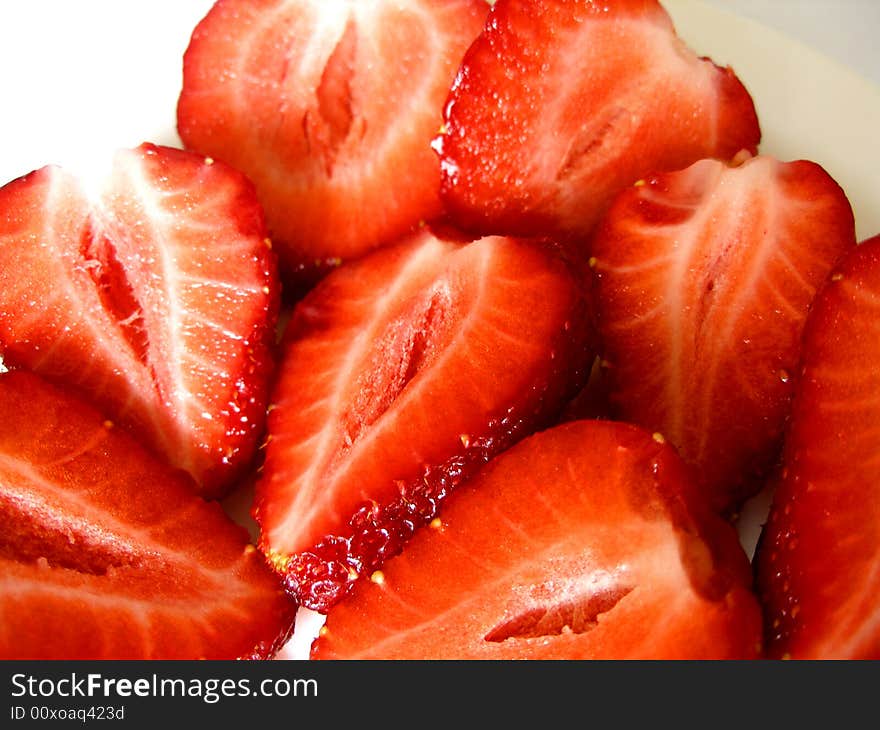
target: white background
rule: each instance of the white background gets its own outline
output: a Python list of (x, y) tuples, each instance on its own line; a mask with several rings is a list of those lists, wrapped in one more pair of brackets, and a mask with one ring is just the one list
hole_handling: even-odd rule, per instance
[(703, 0), (708, 4), (753, 19), (782, 32), (851, 67), (880, 86), (880, 0)]

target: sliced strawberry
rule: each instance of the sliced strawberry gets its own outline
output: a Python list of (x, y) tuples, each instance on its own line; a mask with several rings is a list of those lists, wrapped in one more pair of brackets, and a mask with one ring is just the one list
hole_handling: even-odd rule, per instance
[(733, 72), (700, 59), (677, 38), (669, 17), (656, 0), (608, 0), (598, 3), (581, 0), (497, 0), (483, 32), (467, 52), (446, 104), (444, 132), (436, 142), (443, 170), (442, 197), (449, 213), (462, 228), (485, 234), (580, 236), (590, 231), (615, 193), (652, 171), (680, 169), (703, 157), (732, 158), (742, 147), (754, 152), (761, 136), (752, 100)]
[(806, 325), (802, 374), (797, 387), (790, 426), (787, 433), (780, 481), (757, 554), (758, 581), (765, 608), (767, 644), (772, 656), (797, 658), (880, 659), (880, 426), (880, 235), (855, 248), (843, 261), (815, 301)]
[(261, 527), (261, 546), (287, 578), (289, 587), (303, 604), (323, 612), (340, 598), (359, 575), (368, 575), (400, 548), (418, 526), (433, 518), (443, 497), (477, 466), (551, 418), (585, 378), (591, 360), (583, 288), (556, 256), (540, 244), (493, 237), (466, 244), (439, 239), (425, 231), (412, 239), (337, 269), (297, 306), (291, 322), (268, 423), (269, 433), (264, 472), (257, 487), (255, 515)]
[(498, 457), (449, 499), (433, 529), (422, 530), (401, 555), (389, 561), (380, 574), (356, 587), (351, 598), (334, 608), (312, 650), (313, 659), (497, 659), (756, 658), (760, 649), (761, 619), (757, 602), (750, 591), (749, 564), (731, 527), (710, 513), (690, 483), (687, 471), (672, 449), (630, 424), (580, 420), (532, 436)]
[(309, 279), (334, 260), (356, 257), (415, 228), (420, 221), (439, 215), (439, 166), (429, 146), (442, 121), (442, 104), (463, 54), (481, 28), (489, 6), (481, 0), (419, 0), (329, 3), (324, 0), (219, 0), (195, 30), (184, 60), (184, 83), (178, 106), (178, 130), (186, 146), (234, 164), (254, 181), (284, 268)]
[(617, 416), (663, 434), (698, 471), (717, 509), (729, 508), (760, 488), (762, 475), (777, 452), (789, 407), (805, 318), (816, 291), (842, 253), (855, 244), (853, 214), (842, 189), (816, 164), (804, 161), (785, 163), (759, 156), (733, 166), (705, 159), (680, 172), (658, 175), (620, 194), (592, 241), (598, 293), (597, 318), (612, 381), (611, 396)]
[(182, 151), (145, 144), (137, 149), (118, 153), (103, 197), (90, 200), (77, 177), (56, 167), (45, 167), (0, 189), (0, 351), (7, 366), (31, 368), (53, 381), (74, 383), (111, 417), (134, 430), (169, 461), (194, 475), (204, 495), (218, 495), (252, 460), (264, 421), (279, 296), (275, 259), (268, 247), (262, 214), (249, 182), (228, 167)]
[(295, 608), (256, 549), (248, 543), (246, 531), (229, 520), (216, 503), (208, 503), (195, 495), (190, 477), (155, 460), (128, 434), (119, 430), (85, 402), (25, 371), (0, 374), (0, 565), (0, 658), (252, 658), (272, 656), (291, 632)]

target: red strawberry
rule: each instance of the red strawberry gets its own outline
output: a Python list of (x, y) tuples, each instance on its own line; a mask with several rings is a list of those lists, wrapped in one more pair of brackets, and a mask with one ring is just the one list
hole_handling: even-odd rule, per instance
[(189, 477), (158, 462), (129, 435), (118, 430), (90, 405), (24, 371), (0, 374), (0, 564), (0, 658), (253, 658), (272, 656), (291, 632), (295, 608), (241, 527), (232, 523), (216, 503), (208, 503), (195, 495)]
[(57, 167), (46, 167), (0, 188), (0, 351), (7, 366), (31, 368), (52, 381), (73, 383), (110, 416), (134, 430), (170, 462), (192, 473), (204, 495), (217, 495), (251, 463), (264, 420), (279, 295), (274, 257), (268, 249), (262, 215), (249, 182), (228, 167), (182, 151), (148, 145), (117, 154), (107, 188), (99, 199), (90, 199), (78, 179)]
[(443, 171), (442, 196), (448, 212), (462, 228), (481, 233), (542, 234), (579, 238), (590, 231), (615, 193), (652, 171), (680, 169), (703, 157), (730, 158), (744, 147), (754, 152), (761, 136), (752, 100), (732, 71), (698, 58), (677, 38), (670, 19), (657, 0), (497, 0), (483, 32), (465, 56), (446, 105), (444, 132), (436, 141)]
[(254, 180), (283, 264), (309, 279), (334, 260), (356, 257), (413, 229), (420, 221), (439, 215), (439, 164), (429, 146), (442, 121), (442, 104), (464, 52), (482, 27), (489, 6), (481, 0), (420, 0), (329, 3), (324, 0), (219, 0), (195, 30), (184, 60), (184, 81), (178, 107), (178, 129), (185, 145), (233, 164)]
[(334, 608), (312, 650), (313, 658), (497, 659), (756, 658), (760, 648), (760, 610), (749, 588), (749, 565), (732, 528), (710, 513), (689, 481), (687, 471), (672, 449), (630, 424), (580, 420), (531, 437), (500, 456), (449, 499), (434, 529), (421, 531), (402, 554), (387, 563), (382, 573), (356, 587), (351, 598)]
[(658, 175), (620, 194), (597, 231), (593, 244), (598, 297), (597, 317), (612, 381), (611, 396), (617, 416), (663, 434), (698, 471), (717, 509), (730, 507), (760, 488), (760, 477), (776, 454), (789, 408), (794, 376), (798, 366), (804, 322), (815, 292), (841, 254), (855, 244), (853, 214), (843, 191), (817, 164), (803, 161), (786, 163), (759, 156), (734, 167), (706, 159), (681, 172)]
[(586, 334), (586, 309), (581, 286), (559, 259), (539, 244), (493, 237), (462, 245), (425, 233), (340, 268), (323, 281), (295, 310), (273, 399), (264, 472), (257, 488), (255, 515), (261, 527), (261, 546), (287, 578), (289, 587), (303, 604), (323, 612), (344, 594), (358, 575), (367, 575), (398, 550), (418, 526), (433, 518), (443, 497), (480, 464), (553, 417), (584, 379), (591, 359)]
[(773, 656), (799, 658), (880, 659), (880, 420), (880, 235), (854, 249), (838, 268), (815, 301), (806, 326), (802, 374), (797, 387), (790, 426), (786, 438), (781, 477), (757, 555), (758, 578), (765, 609), (768, 648)]

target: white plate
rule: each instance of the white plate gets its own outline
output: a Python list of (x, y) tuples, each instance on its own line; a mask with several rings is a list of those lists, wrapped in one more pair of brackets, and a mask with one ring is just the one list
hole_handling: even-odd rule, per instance
[[(212, 4), (212, 0), (183, 0), (145, 4), (112, 0), (33, 0), (0, 5), (0, 100), (0, 184), (49, 163), (65, 164), (85, 173), (117, 147), (133, 147), (143, 141), (180, 145), (175, 129), (175, 109), (181, 82), (181, 59), (193, 27)], [(667, 0), (667, 6), (683, 39), (698, 52), (733, 67), (754, 97), (763, 131), (761, 152), (785, 159), (810, 159), (822, 164), (847, 192), (854, 209), (860, 239), (880, 232), (880, 145), (875, 137), (880, 126), (880, 89), (848, 68), (767, 27), (695, 0)], [(297, 633), (282, 655), (302, 659), (321, 621), (314, 613), (301, 612)], [(751, 552), (766, 511), (766, 500), (757, 499), (748, 507), (740, 528), (744, 546)], [(854, 13), (828, 18), (839, 35), (841, 17), (856, 17)], [(852, 37), (866, 38), (862, 31)]]

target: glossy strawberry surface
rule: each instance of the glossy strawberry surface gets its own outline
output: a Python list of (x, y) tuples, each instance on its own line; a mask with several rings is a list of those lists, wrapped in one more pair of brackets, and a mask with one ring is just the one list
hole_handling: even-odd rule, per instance
[(755, 153), (761, 135), (752, 99), (730, 68), (723, 69), (691, 52), (677, 36), (669, 16), (657, 0), (497, 0), (482, 33), (467, 52), (446, 102), (444, 127), (436, 143), (443, 171), (442, 196), (448, 213), (460, 227), (482, 234), (551, 235), (579, 241), (592, 229), (616, 193), (652, 172), (682, 168), (704, 157), (731, 158), (743, 148)]

